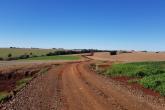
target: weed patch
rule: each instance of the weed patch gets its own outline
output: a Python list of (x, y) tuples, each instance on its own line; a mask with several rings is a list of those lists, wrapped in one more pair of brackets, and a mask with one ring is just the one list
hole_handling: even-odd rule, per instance
[(15, 91), (17, 91), (23, 88), (23, 86), (24, 88), (26, 84), (31, 80), (32, 80), (32, 77), (27, 77), (29, 78), (25, 78), (20, 80), (16, 82), (16, 87)]
[(111, 68), (107, 69), (108, 70), (104, 73), (107, 75), (112, 76), (116, 76), (116, 77), (120, 76), (124, 76), (136, 78), (138, 79), (134, 80), (130, 80), (129, 83), (138, 83), (142, 85), (146, 88), (149, 88), (160, 93), (161, 95), (165, 96), (165, 61), (161, 61), (163, 62), (141, 62), (135, 63), (117, 64), (113, 64)]

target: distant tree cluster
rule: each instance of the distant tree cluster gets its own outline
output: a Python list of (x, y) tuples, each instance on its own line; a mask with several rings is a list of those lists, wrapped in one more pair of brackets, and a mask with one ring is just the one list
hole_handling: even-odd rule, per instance
[(13, 48), (17, 48), (15, 47), (9, 47), (12, 49)]
[(99, 52), (102, 50), (90, 49), (82, 49), (80, 50), (61, 50), (47, 53), (46, 55), (42, 55), (38, 56), (33, 54), (32, 52), (28, 54), (26, 53), (22, 55), (18, 56), (13, 56), (10, 52), (7, 57), (8, 58), (0, 58), (1, 62), (3, 60), (11, 61), (9, 60), (14, 60), (25, 59), (34, 57), (47, 56), (63, 55), (75, 54), (88, 53)]
[(118, 51), (116, 50), (112, 51), (110, 51), (110, 55), (117, 55), (118, 53)]
[(84, 49), (80, 50), (64, 50), (52, 52), (50, 52), (47, 54), (45, 55), (48, 56), (61, 55), (75, 54), (88, 53), (94, 52), (98, 52), (100, 50), (88, 49)]

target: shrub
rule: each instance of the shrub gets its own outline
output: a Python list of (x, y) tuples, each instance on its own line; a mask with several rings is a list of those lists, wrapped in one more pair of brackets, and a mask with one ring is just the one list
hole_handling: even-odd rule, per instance
[(10, 52), (8, 55), (9, 58), (13, 56), (12, 55)]
[(110, 55), (117, 55), (117, 51), (110, 51)]
[(24, 55), (19, 56), (19, 59), (25, 59), (29, 58), (29, 55), (24, 54)]
[(54, 53), (50, 52), (45, 55), (47, 56), (52, 56), (53, 54)]
[(0, 57), (0, 61), (4, 60), (2, 59), (4, 58)]
[(32, 57), (39, 57), (36, 55), (32, 55)]

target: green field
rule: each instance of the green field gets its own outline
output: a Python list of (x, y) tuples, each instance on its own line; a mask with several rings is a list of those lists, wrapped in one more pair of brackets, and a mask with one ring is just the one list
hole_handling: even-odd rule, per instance
[(58, 56), (48, 56), (36, 57), (25, 59), (26, 60), (80, 60), (80, 56), (73, 56), (69, 55), (71, 56), (67, 55), (60, 55)]
[(165, 96), (165, 61), (161, 61), (163, 62), (142, 62), (134, 63), (118, 64), (113, 64), (112, 67), (107, 70), (105, 74), (107, 75), (114, 76), (124, 76), (138, 78), (137, 83), (138, 83), (144, 86), (144, 87), (152, 89), (161, 93), (161, 95)]
[(21, 55), (28, 54), (28, 56), (31, 52), (33, 56), (34, 55), (35, 55), (39, 56), (47, 54), (47, 53), (57, 51), (54, 49), (26, 49), (20, 48), (22, 49), (16, 48), (0, 48), (0, 57), (2, 58), (6, 58), (9, 56), (7, 55), (11, 53), (12, 55), (12, 57), (16, 57)]

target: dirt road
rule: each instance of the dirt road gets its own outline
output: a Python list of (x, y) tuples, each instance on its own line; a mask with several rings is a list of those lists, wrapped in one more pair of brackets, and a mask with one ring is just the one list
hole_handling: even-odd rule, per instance
[(87, 62), (81, 62), (77, 63), (70, 63), (62, 65), (57, 68), (53, 68), (46, 74), (39, 77), (35, 79), (22, 91), (18, 94), (17, 95), (11, 102), (7, 103), (3, 109), (10, 110), (8, 109), (19, 110), (164, 110), (165, 108), (158, 106), (152, 104), (142, 99), (137, 96), (131, 94), (123, 89), (120, 88), (115, 86), (112, 81), (107, 81), (102, 77), (101, 77), (93, 72), (88, 68)]

